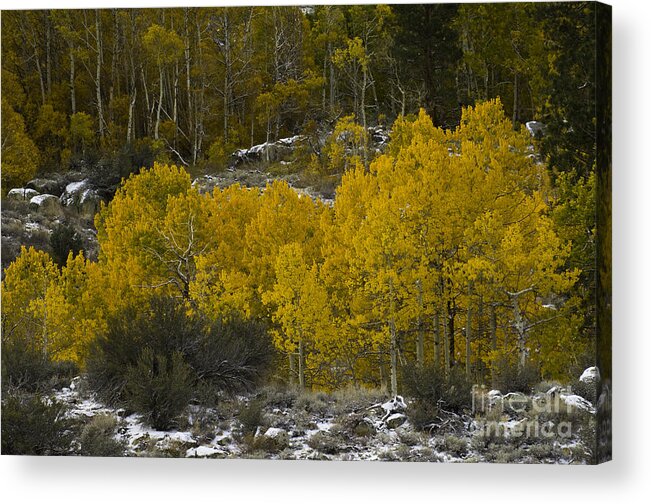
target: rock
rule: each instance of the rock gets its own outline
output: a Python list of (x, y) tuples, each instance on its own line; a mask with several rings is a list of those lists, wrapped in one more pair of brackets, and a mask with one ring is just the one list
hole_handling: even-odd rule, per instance
[(285, 430), (280, 428), (270, 427), (265, 431), (264, 436), (274, 439), (284, 439), (286, 442), (288, 439), (288, 434)]
[(521, 413), (525, 411), (529, 403), (529, 398), (525, 394), (518, 392), (512, 392), (503, 396), (502, 400), (503, 408), (508, 411), (517, 413)]
[(259, 427), (254, 438), (254, 447), (270, 452), (277, 452), (281, 451), (289, 446), (289, 435), (287, 431), (283, 429), (274, 427), (270, 427), (263, 432)]
[(307, 444), (313, 449), (324, 454), (334, 455), (342, 451), (341, 440), (339, 437), (329, 432), (323, 431), (317, 432), (308, 439)]
[(407, 420), (406, 414), (398, 413), (394, 413), (384, 420), (385, 425), (390, 429), (394, 429), (404, 424)]
[(569, 395), (561, 394), (560, 397), (561, 399), (570, 409), (573, 408), (589, 412), (589, 413), (594, 414), (595, 412), (595, 408), (589, 401), (582, 397), (577, 395)]
[(548, 396), (555, 397), (560, 395), (561, 394), (566, 392), (566, 391), (563, 387), (557, 386), (553, 386), (553, 387), (549, 389), (546, 393)]
[(497, 390), (490, 390), (487, 394), (488, 401), (490, 406), (493, 406), (502, 401), (503, 397), (501, 391)]
[(39, 195), (39, 192), (33, 189), (29, 188), (14, 188), (9, 191), (7, 195), (7, 199), (15, 201), (28, 201), (32, 198)]
[(376, 435), (377, 431), (373, 422), (373, 421), (365, 417), (358, 422), (353, 429), (353, 432), (356, 436), (365, 437)]
[(406, 404), (402, 396), (395, 396), (394, 398), (385, 403), (380, 406), (386, 413), (385, 419), (392, 414), (406, 411)]
[(220, 187), (221, 178), (211, 175), (204, 175), (197, 178), (192, 181), (192, 187), (196, 189), (200, 194), (209, 194), (213, 192), (216, 187)]
[(30, 198), (30, 210), (36, 211), (44, 215), (55, 218), (63, 215), (63, 208), (58, 197), (51, 194), (41, 194)]
[(536, 121), (530, 121), (525, 124), (527, 130), (528, 130), (532, 137), (537, 138), (544, 136), (546, 127), (543, 123)]
[(389, 135), (386, 130), (381, 126), (368, 127), (368, 133), (371, 141), (377, 145), (375, 146), (379, 149), (383, 148), (389, 141), (390, 139)]
[(280, 139), (274, 142), (267, 142), (256, 145), (248, 149), (239, 149), (232, 154), (229, 166), (236, 167), (241, 164), (263, 161), (268, 161), (272, 162), (284, 160), (295, 150), (297, 145), (306, 141), (307, 137), (300, 135)]
[(598, 368), (593, 366), (586, 369), (584, 371), (580, 377), (578, 381), (588, 384), (593, 384), (597, 383), (600, 379), (600, 374)]
[(40, 194), (51, 194), (55, 196), (60, 196), (64, 191), (66, 184), (65, 180), (59, 177), (54, 178), (39, 178), (31, 180), (26, 184), (26, 188), (30, 188), (36, 191)]
[(60, 198), (62, 205), (67, 207), (71, 207), (77, 210), (81, 217), (88, 220), (92, 220), (99, 209), (103, 199), (94, 188), (91, 187), (88, 180), (83, 180), (78, 182), (73, 182), (66, 185), (65, 189)]

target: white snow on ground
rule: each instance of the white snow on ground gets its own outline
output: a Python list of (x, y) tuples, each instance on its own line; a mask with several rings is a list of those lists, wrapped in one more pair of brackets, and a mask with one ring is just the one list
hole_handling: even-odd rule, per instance
[[(348, 431), (342, 431), (342, 418), (322, 413), (309, 413), (310, 428), (299, 428), (294, 417), (296, 411), (285, 407), (270, 407), (264, 415), (268, 427), (259, 429), (258, 435), (277, 439), (288, 446), (279, 452), (251, 453), (242, 437), (240, 421), (234, 418), (208, 424), (207, 430), (190, 430), (158, 431), (147, 426), (139, 414), (124, 416), (124, 410), (107, 407), (86, 391), (77, 378), (69, 386), (56, 392), (53, 397), (69, 406), (70, 418), (87, 419), (102, 414), (117, 417), (118, 423), (115, 438), (125, 442), (127, 454), (133, 456), (169, 455), (196, 458), (236, 458), (244, 456), (262, 456), (269, 458), (352, 460), (426, 460), (444, 462), (485, 461), (482, 452), (473, 448), (474, 441), (486, 431), (486, 419), (455, 416), (456, 424), (442, 422), (434, 431), (421, 433), (415, 431), (409, 421), (395, 428), (390, 428), (391, 419), (402, 414), (399, 410), (408, 406), (401, 396), (363, 410), (362, 421), (374, 429), (370, 435), (355, 437)], [(573, 463), (584, 448), (577, 439), (553, 439), (554, 453), (545, 461), (560, 463)], [(497, 423), (498, 431), (503, 438), (517, 440), (530, 418), (505, 414)], [(562, 388), (556, 395), (568, 405), (594, 413), (592, 405), (581, 397), (569, 394)], [(333, 439), (338, 449), (333, 453), (320, 451), (310, 446), (310, 439), (316, 435), (325, 436), (326, 440)], [(190, 406), (187, 425), (193, 425), (207, 414), (219, 419), (218, 410), (204, 410), (196, 406)], [(449, 451), (447, 437), (455, 437), (463, 449)], [(501, 397), (500, 391), (489, 391), (489, 397)], [(241, 404), (247, 403), (249, 398), (243, 396), (237, 401)], [(382, 418), (389, 412), (388, 418)]]
[(45, 227), (38, 223), (34, 222), (26, 222), (24, 226), (25, 230), (29, 233), (36, 231), (45, 230), (49, 232), (47, 233), (51, 233), (51, 230), (47, 230)]
[(528, 121), (525, 125), (529, 133), (534, 137), (545, 133), (545, 125), (542, 123), (538, 121)]
[(264, 436), (274, 439), (277, 438), (286, 434), (286, 430), (274, 427), (270, 427), (264, 432)]
[(186, 451), (186, 457), (195, 458), (204, 458), (213, 456), (218, 455), (224, 455), (226, 452), (222, 449), (209, 446), (198, 446), (200, 447), (191, 448)]

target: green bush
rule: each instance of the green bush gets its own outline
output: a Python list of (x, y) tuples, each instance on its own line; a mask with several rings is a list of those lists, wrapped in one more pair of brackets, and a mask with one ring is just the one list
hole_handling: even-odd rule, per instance
[(217, 389), (230, 393), (253, 390), (269, 369), (274, 353), (273, 346), (264, 323), (234, 316), (227, 319), (220, 319), (213, 323), (199, 322), (199, 332), (195, 333), (192, 347), (182, 352), (201, 380), (210, 384)]
[(65, 266), (69, 253), (71, 252), (76, 255), (83, 250), (83, 244), (81, 239), (72, 226), (68, 224), (59, 224), (52, 232), (50, 236), (50, 247), (52, 251), (52, 256), (56, 264), (60, 267)]
[(419, 402), (427, 403), (433, 406), (439, 406), (448, 411), (460, 412), (471, 407), (472, 401), (472, 384), (467, 378), (462, 369), (456, 367), (451, 369), (447, 377), (438, 367), (430, 365), (422, 367), (414, 366), (403, 369), (403, 381), (405, 394)]
[(124, 455), (124, 444), (114, 438), (114, 436), (117, 424), (117, 420), (112, 415), (98, 415), (93, 418), (82, 430), (80, 438), (80, 453), (85, 456), (108, 457), (116, 457)]
[(466, 454), (468, 450), (468, 443), (465, 439), (452, 435), (446, 435), (443, 439), (443, 449), (450, 454), (457, 457), (460, 457)]
[(325, 454), (332, 455), (339, 453), (344, 449), (343, 445), (344, 441), (340, 435), (325, 431), (319, 431), (310, 437), (307, 442), (308, 446), (315, 450)]
[(511, 392), (520, 392), (526, 394), (530, 394), (535, 385), (540, 381), (540, 373), (537, 367), (527, 363), (523, 369), (517, 365), (508, 361), (504, 360), (497, 363), (496, 382), (496, 388), (504, 393)]
[(596, 404), (597, 387), (597, 383), (588, 383), (582, 382), (577, 379), (571, 383), (571, 389), (572, 393), (580, 396), (589, 401), (594, 405)]
[(166, 430), (176, 426), (176, 419), (188, 405), (192, 392), (192, 374), (189, 366), (185, 363), (181, 354), (176, 351), (171, 358), (156, 354), (147, 347), (142, 353), (136, 365), (128, 368), (126, 377), (127, 383), (127, 398), (129, 406), (135, 411), (141, 413), (150, 424), (157, 430)]
[(416, 400), (408, 405), (406, 412), (410, 422), (416, 430), (423, 431), (428, 431), (432, 423), (437, 417), (439, 414), (439, 408), (434, 404), (425, 400)]
[(165, 358), (167, 363), (172, 362), (174, 354), (179, 354), (179, 358), (189, 367), (194, 390), (201, 391), (201, 397), (209, 397), (206, 388), (232, 393), (251, 390), (265, 373), (273, 354), (271, 342), (264, 325), (254, 321), (235, 318), (210, 323), (198, 315), (190, 316), (184, 303), (172, 298), (157, 297), (152, 300), (147, 310), (126, 309), (108, 320), (106, 333), (98, 336), (91, 346), (87, 367), (90, 385), (110, 404), (125, 402), (129, 376), (127, 370), (138, 366), (144, 349), (149, 349), (158, 358)]
[(39, 455), (65, 455), (70, 453), (71, 442), (73, 438), (73, 422), (65, 417), (66, 408), (62, 404), (50, 399), (43, 399), (36, 395), (20, 393), (5, 394), (2, 403), (2, 454)]
[(43, 352), (35, 350), (26, 342), (7, 338), (2, 340), (2, 392), (17, 389), (28, 392), (49, 392), (53, 387), (58, 388), (68, 384), (78, 374), (79, 370), (75, 363), (67, 361), (59, 362), (52, 362)]
[(3, 338), (2, 345), (2, 390), (19, 389), (32, 392), (43, 391), (46, 389), (50, 379), (54, 373), (54, 368), (51, 361), (44, 356), (43, 352), (34, 350), (25, 342), (16, 341)]
[(254, 434), (259, 426), (263, 426), (263, 402), (257, 399), (251, 401), (239, 411), (238, 418), (242, 426), (243, 434)]

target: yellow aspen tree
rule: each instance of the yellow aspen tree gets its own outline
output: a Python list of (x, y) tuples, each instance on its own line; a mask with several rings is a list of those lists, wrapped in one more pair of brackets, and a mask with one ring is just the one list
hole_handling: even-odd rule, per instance
[(208, 208), (205, 226), (212, 235), (215, 245), (195, 259), (196, 274), (190, 285), (190, 297), (199, 310), (213, 317), (224, 317), (235, 311), (250, 317), (254, 302), (253, 281), (248, 271), (245, 259), (246, 252), (245, 228), (258, 213), (260, 204), (260, 195), (258, 190), (245, 188), (238, 185), (234, 185), (224, 189), (216, 188), (211, 196), (204, 201)]
[[(323, 339), (329, 328), (330, 319), (328, 305), (327, 293), (318, 276), (318, 267), (315, 262), (310, 266), (305, 261), (303, 249), (299, 243), (294, 242), (281, 247), (278, 254), (275, 267), (276, 280), (272, 290), (265, 292), (262, 297), (263, 303), (272, 308), (272, 319), (278, 326), (274, 339), (276, 346), (293, 360), (292, 356), (297, 356), (297, 368), (298, 384), (301, 389), (306, 388), (306, 375), (314, 370), (307, 369), (308, 363), (311, 359), (315, 341)], [(291, 364), (290, 372), (294, 371)]]
[(47, 253), (35, 249), (22, 247), (20, 255), (7, 269), (2, 284), (2, 342), (20, 345), (36, 352), (42, 352), (44, 358), (55, 359), (61, 355), (66, 346), (59, 336), (61, 320), (67, 315), (68, 310), (59, 282), (59, 270)]
[(306, 261), (311, 262), (317, 261), (321, 254), (320, 215), (324, 208), (323, 204), (297, 192), (284, 181), (275, 181), (266, 187), (260, 198), (260, 207), (258, 213), (245, 227), (246, 251), (246, 266), (250, 275), (254, 282), (254, 287), (258, 298), (253, 312), (258, 314), (263, 313), (260, 296), (265, 292), (272, 289), (275, 281), (275, 267), (277, 255), (282, 246), (294, 242), (302, 244)]
[(111, 313), (128, 303), (142, 302), (150, 297), (155, 289), (150, 288), (168, 278), (166, 265), (152, 251), (159, 247), (161, 239), (160, 232), (168, 210), (168, 204), (174, 197), (187, 193), (191, 187), (189, 174), (182, 168), (155, 163), (152, 168), (131, 176), (122, 184), (113, 200), (98, 213), (95, 219), (100, 250), (99, 262), (104, 278), (105, 291), (103, 295), (104, 302)]

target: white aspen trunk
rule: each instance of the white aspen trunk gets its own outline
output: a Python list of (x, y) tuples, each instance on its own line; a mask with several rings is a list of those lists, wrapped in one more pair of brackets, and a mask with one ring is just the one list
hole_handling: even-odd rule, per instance
[[(187, 112), (187, 118), (188, 136), (193, 138), (194, 131), (192, 103), (191, 72), (190, 36), (189, 31), (189, 25), (188, 16), (189, 8), (185, 9), (184, 23), (185, 27), (184, 50), (185, 55), (186, 77)], [(192, 143), (192, 163), (196, 164), (197, 159), (196, 152), (196, 145), (194, 141)]]
[(75, 80), (75, 59), (73, 49), (71, 44), (70, 47), (70, 51), (69, 55), (70, 63), (70, 75), (69, 73), (70, 83), (71, 112), (73, 116), (76, 112), (76, 103)]
[(299, 386), (301, 390), (305, 390), (305, 357), (304, 344), (303, 337), (301, 336), (298, 347), (299, 353), (298, 366), (299, 364)]
[(104, 136), (104, 127), (105, 121), (104, 121), (101, 91), (101, 74), (102, 52), (101, 38), (100, 17), (99, 10), (96, 8), (96, 24), (96, 42), (97, 54), (95, 83), (96, 85), (96, 96), (98, 115), (99, 134), (102, 139)]
[(335, 104), (336, 96), (336, 89), (335, 70), (334, 65), (332, 61), (333, 52), (332, 51), (332, 45), (330, 42), (328, 45), (328, 57), (330, 72), (330, 94), (329, 98), (330, 116), (334, 115)]
[(163, 92), (163, 69), (162, 64), (159, 64), (159, 95), (157, 109), (157, 113), (154, 134), (154, 139), (159, 139), (159, 131), (161, 112), (162, 108)]
[(131, 142), (133, 138), (133, 132), (134, 114), (133, 114), (136, 101), (136, 90), (134, 86), (129, 105), (128, 119), (127, 128), (127, 143)]
[(46, 101), (46, 95), (44, 79), (42, 70), (36, 47), (34, 51), (34, 56), (39, 77), (40, 88), (42, 97), (42, 104), (45, 105)]
[(390, 355), (391, 377), (390, 375), (391, 383), (391, 395), (396, 396), (398, 392), (397, 373), (397, 338), (395, 322), (392, 318), (389, 325), (390, 329)]
[[(495, 304), (490, 304), (490, 330), (491, 348), (494, 353), (497, 351), (497, 331), (496, 310)], [(491, 367), (491, 379), (492, 387), (495, 388), (497, 384), (497, 378), (496, 361), (493, 359)]]
[(443, 328), (444, 350), (444, 354), (445, 374), (448, 375), (450, 371), (451, 365), (450, 353), (449, 334), (448, 336), (449, 328), (447, 323), (444, 319)]
[(424, 342), (425, 338), (424, 332), (422, 312), (423, 312), (423, 300), (422, 285), (419, 279), (417, 283), (418, 294), (418, 298), (417, 298), (419, 310), (417, 321), (418, 330), (416, 350), (417, 360), (417, 364), (419, 367), (423, 367), (425, 362)]
[(439, 312), (437, 308), (434, 317), (434, 339), (435, 361), (435, 366), (440, 369), (441, 357), (440, 344), (441, 340), (440, 335), (441, 337), (440, 330), (440, 321)]
[(520, 370), (525, 367), (527, 354), (526, 345), (526, 323), (522, 314), (519, 303), (519, 296), (517, 295), (512, 296), (513, 322), (513, 327), (516, 333), (519, 358), (518, 366)]
[(513, 128), (516, 129), (516, 125), (518, 120), (519, 93), (519, 76), (517, 72), (515, 72), (514, 77), (514, 88), (513, 111), (513, 115), (512, 120), (513, 124)]
[(467, 315), (465, 336), (466, 342), (466, 357), (465, 361), (466, 375), (469, 379), (471, 375), (471, 343), (472, 321), (472, 310), (469, 301), (467, 309)]
[(178, 125), (178, 89), (179, 75), (179, 71), (178, 60), (175, 63), (174, 75), (173, 98), (173, 121), (175, 129), (174, 132), (174, 145), (176, 149), (176, 141), (179, 128)]
[(51, 62), (51, 31), (50, 14), (50, 10), (44, 12), (46, 24), (46, 71), (47, 91), (47, 95), (51, 96), (52, 91)]

